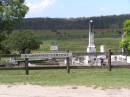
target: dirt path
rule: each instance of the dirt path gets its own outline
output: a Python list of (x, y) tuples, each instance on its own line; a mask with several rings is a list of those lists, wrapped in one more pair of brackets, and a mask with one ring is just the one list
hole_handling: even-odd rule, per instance
[(93, 89), (95, 88), (90, 87), (78, 86), (79, 87), (73, 86), (56, 87), (45, 87), (34, 85), (0, 85), (0, 97), (130, 97), (130, 90), (128, 89), (106, 89), (106, 90), (99, 88)]

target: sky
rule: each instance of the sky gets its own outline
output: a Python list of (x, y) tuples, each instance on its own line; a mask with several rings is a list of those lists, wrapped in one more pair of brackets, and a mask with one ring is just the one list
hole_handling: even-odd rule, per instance
[(25, 0), (25, 4), (29, 7), (29, 10), (27, 14), (26, 13), (26, 18), (42, 17), (59, 18), (69, 18), (84, 17), (101, 16), (112, 15), (129, 14), (130, 12), (130, 0)]

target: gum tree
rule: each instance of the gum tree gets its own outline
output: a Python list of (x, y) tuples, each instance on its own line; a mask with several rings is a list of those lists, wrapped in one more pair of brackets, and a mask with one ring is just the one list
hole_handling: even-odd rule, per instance
[(4, 49), (1, 45), (2, 41), (4, 41), (13, 30), (16, 25), (16, 24), (20, 23), (25, 16), (26, 12), (27, 14), (28, 8), (24, 3), (24, 0), (0, 0), (0, 49)]

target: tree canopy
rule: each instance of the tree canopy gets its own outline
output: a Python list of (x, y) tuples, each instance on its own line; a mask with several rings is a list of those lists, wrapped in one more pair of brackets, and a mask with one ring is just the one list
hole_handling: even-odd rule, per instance
[(15, 25), (21, 21), (27, 12), (28, 11), (28, 7), (24, 4), (24, 0), (0, 0), (0, 31), (4, 31), (11, 30), (15, 27)]
[(129, 19), (125, 21), (123, 26), (124, 32), (123, 42), (122, 40), (120, 44), (122, 48), (123, 48), (125, 52), (128, 52), (130, 49), (130, 19)]
[(7, 40), (6, 40), (2, 43), (5, 48), (8, 49), (14, 50), (19, 52), (20, 53), (24, 54), (24, 52), (25, 54), (27, 50), (30, 51), (30, 50), (34, 50), (39, 48), (41, 43), (34, 34), (35, 33), (33, 33), (29, 31), (16, 31), (18, 32), (14, 32), (10, 34)]
[(129, 19), (125, 21), (124, 24), (124, 29), (126, 37), (124, 38), (128, 38), (126, 39), (130, 40), (130, 19)]
[(28, 10), (28, 7), (24, 4), (24, 0), (0, 0), (0, 50), (5, 51), (6, 49), (4, 48), (7, 48), (2, 45), (2, 41), (6, 40), (8, 36), (9, 33), (12, 32), (16, 25), (20, 23), (24, 17)]
[[(73, 18), (50, 18), (46, 17), (48, 18), (42, 17), (44, 18), (28, 18), (24, 19), (21, 23), (17, 25), (16, 29), (31, 29), (35, 30), (44, 29), (54, 30), (67, 29), (87, 29), (89, 28), (88, 23), (90, 19), (89, 17), (85, 17)], [(92, 20), (93, 18), (94, 24), (94, 28), (97, 29), (109, 29), (113, 30), (114, 33), (114, 30), (119, 31), (117, 30), (122, 31), (123, 25), (123, 23), (125, 20), (130, 18), (130, 14), (125, 14), (127, 15), (117, 15), (107, 16), (91, 17)]]

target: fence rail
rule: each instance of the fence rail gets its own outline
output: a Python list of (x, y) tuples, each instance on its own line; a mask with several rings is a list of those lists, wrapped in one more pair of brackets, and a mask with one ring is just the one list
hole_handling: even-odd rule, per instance
[(0, 54), (0, 57), (20, 57), (22, 55), (18, 54)]
[[(81, 52), (69, 53), (69, 51), (65, 52), (68, 54), (72, 54), (71, 56), (67, 55), (61, 58), (67, 59), (65, 60), (67, 61), (66, 65), (62, 66), (56, 65), (50, 65), (52, 66), (47, 65), (32, 67), (31, 68), (28, 64), (30, 61), (30, 63), (32, 62), (36, 63), (40, 61), (46, 61), (48, 60), (46, 56), (45, 60), (43, 56), (43, 59), (36, 59), (38, 60), (33, 59), (29, 60), (30, 57), (26, 57), (26, 54), (24, 58), (22, 57), (20, 56), (22, 55), (16, 54), (0, 54), (0, 59), (3, 60), (2, 58), (7, 58), (14, 57), (18, 63), (18, 65), (20, 61), (21, 62), (25, 64), (21, 67), (22, 66), (6, 67), (0, 67), (0, 70), (25, 70), (25, 71), (27, 75), (29, 74), (29, 70), (35, 70), (50, 69), (66, 69), (68, 74), (70, 73), (70, 69), (93, 69), (97, 68), (98, 69), (102, 69), (100, 68), (104, 69), (104, 68), (109, 70), (110, 72), (112, 69), (113, 68), (130, 68), (130, 65), (113, 65), (112, 63), (111, 56), (114, 55), (123, 55), (125, 56), (130, 55), (130, 52), (123, 53), (121, 52), (112, 52), (110, 49), (108, 52), (100, 53), (102, 52), (91, 53)], [(107, 65), (105, 66), (79, 66), (81, 65), (77, 66), (72, 66), (71, 63), (71, 58), (77, 56), (94, 56), (92, 55), (96, 56), (101, 55), (106, 55), (106, 57), (108, 61), (107, 60)], [(54, 57), (53, 55), (53, 58), (58, 59), (60, 55), (58, 57)], [(19, 60), (16, 58), (21, 58), (21, 60)], [(2, 63), (1, 66), (3, 66)], [(61, 53), (64, 54), (66, 53)], [(56, 56), (56, 54), (54, 55)]]

